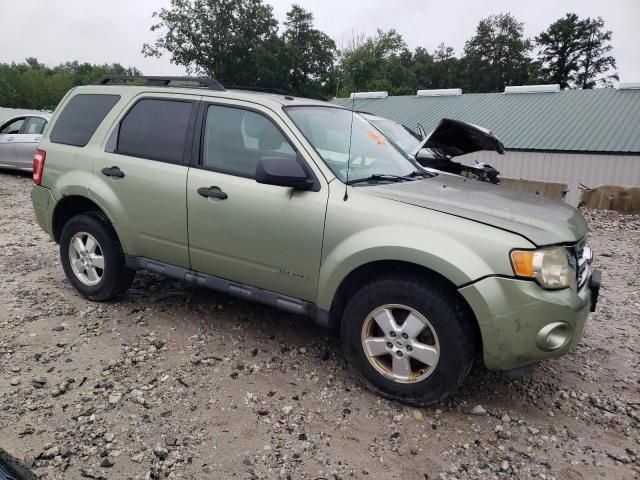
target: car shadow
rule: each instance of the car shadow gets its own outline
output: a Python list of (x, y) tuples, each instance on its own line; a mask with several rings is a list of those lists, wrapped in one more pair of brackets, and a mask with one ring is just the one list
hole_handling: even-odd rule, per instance
[(0, 175), (6, 176), (10, 176), (26, 178), (32, 177), (32, 175), (33, 175), (31, 171), (19, 170), (11, 168), (0, 167)]
[[(140, 271), (132, 287), (120, 300), (133, 308), (149, 308), (172, 313), (188, 322), (200, 323), (204, 312), (213, 327), (233, 331), (236, 322), (246, 326), (258, 344), (266, 340), (272, 343), (271, 348), (277, 348), (304, 349), (315, 352), (316, 357), (325, 360), (331, 358), (341, 370), (348, 370), (342, 351), (339, 332), (325, 329), (315, 324), (311, 319), (281, 311), (268, 306), (248, 301), (210, 290), (195, 287), (183, 282), (145, 271)], [(550, 385), (548, 372), (537, 372), (541, 367), (532, 367), (520, 377), (510, 377), (502, 372), (489, 371), (477, 361), (465, 381), (459, 389), (433, 408), (445, 407), (450, 408), (467, 405), (473, 406), (481, 403), (499, 406), (528, 402), (536, 405), (538, 399), (541, 405), (549, 404), (551, 396), (557, 389)], [(538, 377), (546, 378), (546, 388), (539, 388), (534, 384), (539, 383)], [(357, 379), (350, 373), (344, 379), (357, 385)], [(532, 388), (539, 390), (539, 395), (532, 400), (529, 393)], [(225, 312), (222, 319), (220, 312)]]

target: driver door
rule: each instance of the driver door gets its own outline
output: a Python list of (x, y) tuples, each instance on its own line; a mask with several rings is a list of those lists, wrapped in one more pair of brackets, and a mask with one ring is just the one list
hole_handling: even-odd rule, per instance
[[(328, 187), (319, 179), (319, 191), (301, 191), (288, 187), (260, 184), (255, 181), (256, 166), (261, 157), (294, 155), (301, 150), (288, 133), (286, 125), (282, 124), (266, 110), (252, 104), (251, 108), (235, 104), (205, 104), (203, 110), (203, 123), (201, 152), (198, 164), (189, 169), (187, 188), (189, 247), (190, 262), (193, 270), (308, 301), (314, 301), (319, 273)], [(313, 165), (309, 165), (318, 179), (323, 178)], [(217, 193), (217, 196), (202, 196), (206, 191)]]

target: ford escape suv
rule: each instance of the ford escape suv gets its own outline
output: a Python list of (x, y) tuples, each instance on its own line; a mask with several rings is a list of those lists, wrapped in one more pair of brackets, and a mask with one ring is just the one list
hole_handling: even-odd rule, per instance
[(56, 109), (34, 157), (32, 201), (38, 223), (60, 246), (60, 258), (67, 278), (81, 294), (94, 301), (108, 301), (128, 289), (137, 270), (147, 270), (310, 317), (325, 326), (339, 329), (346, 359), (357, 376), (370, 389), (386, 397), (421, 406), (439, 400), (462, 383), (476, 359), (490, 369), (507, 370), (565, 354), (580, 339), (589, 311), (595, 307), (600, 273), (592, 271), (585, 219), (568, 205), (455, 176), (426, 172), (385, 138), (363, 116), (329, 103), (283, 95), (226, 89), (212, 79), (146, 77), (134, 80), (108, 77), (69, 92)]

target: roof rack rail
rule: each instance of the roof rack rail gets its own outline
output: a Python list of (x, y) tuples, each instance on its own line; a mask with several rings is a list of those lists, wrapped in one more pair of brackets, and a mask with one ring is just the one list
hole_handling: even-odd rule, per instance
[(211, 78), (201, 77), (175, 76), (132, 76), (110, 75), (106, 75), (98, 78), (93, 84), (96, 85), (131, 85), (154, 86), (172, 87), (195, 88), (205, 88), (213, 90), (223, 91), (226, 89), (216, 80)]
[(250, 86), (237, 86), (229, 86), (228, 89), (231, 89), (247, 91), (252, 91), (262, 93), (269, 93), (288, 96), (294, 96), (291, 92), (283, 89), (266, 87)]

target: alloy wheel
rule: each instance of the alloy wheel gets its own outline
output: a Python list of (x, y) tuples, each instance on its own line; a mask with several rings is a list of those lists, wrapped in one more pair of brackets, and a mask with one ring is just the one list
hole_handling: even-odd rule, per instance
[(103, 252), (102, 248), (95, 238), (91, 234), (84, 232), (79, 232), (74, 235), (71, 240), (69, 246), (69, 259), (72, 270), (78, 279), (84, 284), (88, 286), (95, 286), (103, 279), (105, 266)]
[(361, 333), (362, 346), (366, 356), (373, 367), (385, 377), (400, 383), (414, 383), (424, 380), (433, 372), (439, 360), (440, 348), (437, 335), (433, 327), (426, 317), (413, 308), (403, 305), (391, 304), (381, 306), (370, 313), (364, 322)]

